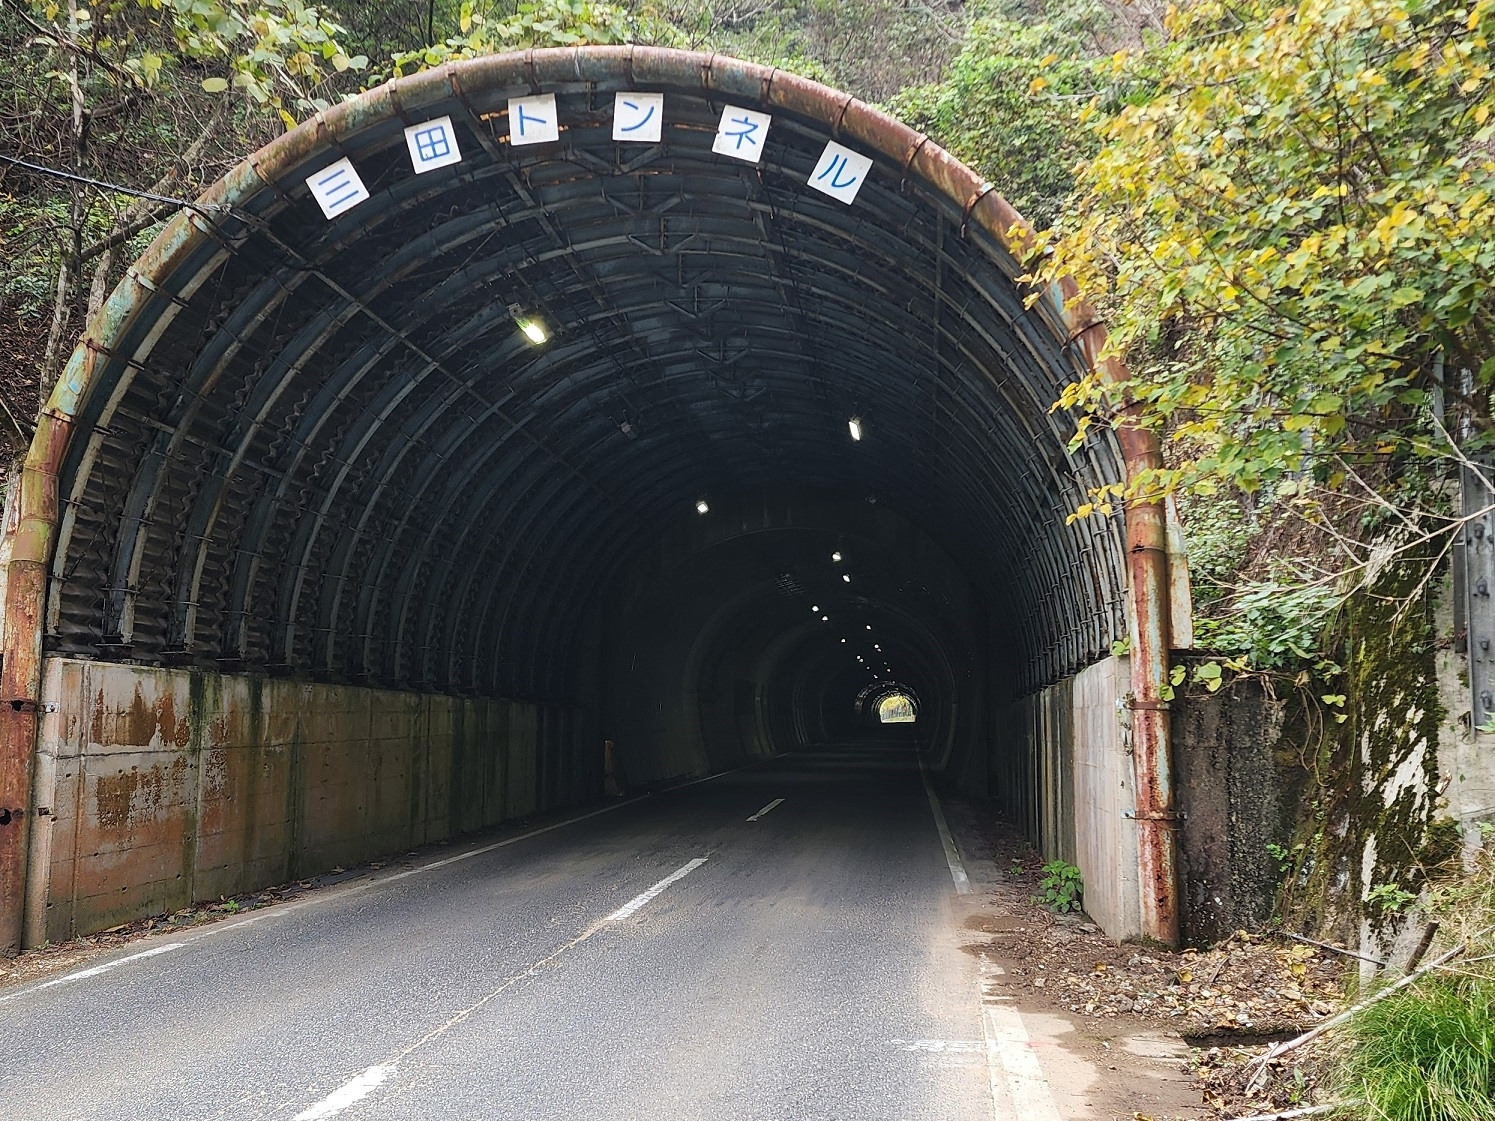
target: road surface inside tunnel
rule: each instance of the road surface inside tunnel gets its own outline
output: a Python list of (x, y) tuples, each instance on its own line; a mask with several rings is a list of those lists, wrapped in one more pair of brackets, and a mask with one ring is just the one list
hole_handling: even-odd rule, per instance
[(952, 872), (911, 747), (847, 744), (798, 752), (456, 859), (411, 865), (209, 928), (143, 941), (87, 970), (0, 995), (0, 1096), (9, 1112), (71, 1118), (337, 1118), (714, 1119), (962, 1121), (993, 1117), (975, 965), (952, 932)]

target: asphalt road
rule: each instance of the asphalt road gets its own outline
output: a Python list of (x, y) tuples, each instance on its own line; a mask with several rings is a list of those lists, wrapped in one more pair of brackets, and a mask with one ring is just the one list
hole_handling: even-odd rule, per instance
[[(0, 993), (0, 1097), (9, 1115), (73, 1119), (340, 1118), (462, 1118), (837, 1121), (991, 1121), (992, 1111), (974, 966), (950, 933), (951, 873), (910, 748), (842, 747), (791, 755), (486, 849), (482, 842), (435, 851), (398, 867), (208, 928), (148, 939), (48, 983)], [(777, 798), (784, 800), (754, 822), (746, 819)]]

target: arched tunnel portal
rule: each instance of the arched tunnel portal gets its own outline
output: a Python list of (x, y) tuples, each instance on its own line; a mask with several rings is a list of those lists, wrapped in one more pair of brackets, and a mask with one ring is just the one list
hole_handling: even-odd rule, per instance
[[(996, 192), (933, 143), (853, 98), (792, 75), (716, 56), (643, 48), (580, 48), (476, 59), (389, 83), (319, 116), (253, 155), (173, 220), (97, 316), (48, 404), (7, 517), (1, 776), (18, 824), (0, 831), (0, 940), (35, 942), (602, 795), (604, 744), (633, 788), (709, 773), (815, 742), (867, 733), (856, 704), (869, 684), (902, 682), (920, 698), (916, 735), (930, 769), (1041, 824), (1054, 780), (1015, 705), (1103, 660), (1128, 633), (1142, 828), (1143, 925), (1173, 941), (1164, 677), (1168, 578), (1161, 507), (1135, 503), (1125, 520), (1065, 520), (1090, 489), (1157, 460), (1149, 434), (1119, 426), (1071, 449), (1072, 418), (1050, 410), (1063, 385), (1095, 362), (1102, 331), (1057, 288), (1030, 296), (1021, 283), (1021, 220)], [(658, 139), (625, 138), (647, 110), (660, 113)]]

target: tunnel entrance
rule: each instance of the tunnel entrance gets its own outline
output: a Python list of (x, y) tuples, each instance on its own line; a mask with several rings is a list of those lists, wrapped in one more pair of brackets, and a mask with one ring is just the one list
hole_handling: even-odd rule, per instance
[[(1141, 504), (1120, 521), (1064, 517), (1088, 492), (1156, 455), (1149, 436), (1121, 426), (1070, 447), (1073, 419), (1049, 408), (1064, 384), (1094, 363), (1102, 332), (1062, 291), (1025, 291), (1021, 220), (997, 193), (933, 143), (857, 100), (793, 75), (716, 56), (647, 48), (579, 48), (476, 59), (393, 82), (326, 112), (255, 154), (175, 218), (108, 301), (52, 394), (7, 518), (4, 688), (25, 703), (0, 723), (6, 799), (32, 808), (31, 829), (0, 831), (0, 906), (11, 929), (41, 940), (599, 796), (607, 740), (635, 785), (669, 782), (866, 730), (847, 698), (884, 679), (906, 689), (931, 769), (1036, 821), (1051, 800), (1031, 742), (1014, 729), (1013, 706), (1105, 659), (1132, 634), (1141, 758), (1165, 749), (1166, 567), (1160, 510)], [(1166, 787), (1143, 777), (1144, 797), (1167, 809)]]
[(877, 711), (879, 721), (883, 724), (913, 723), (917, 721), (917, 714), (913, 697), (905, 692), (901, 691), (885, 696), (878, 704)]

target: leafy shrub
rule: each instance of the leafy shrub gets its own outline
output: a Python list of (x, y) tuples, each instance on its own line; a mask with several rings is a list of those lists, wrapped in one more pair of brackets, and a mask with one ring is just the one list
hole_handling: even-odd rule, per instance
[(1036, 899), (1055, 911), (1061, 913), (1080, 910), (1083, 894), (1082, 874), (1079, 868), (1062, 860), (1053, 860), (1043, 866), (1043, 877), (1039, 883), (1039, 894)]

